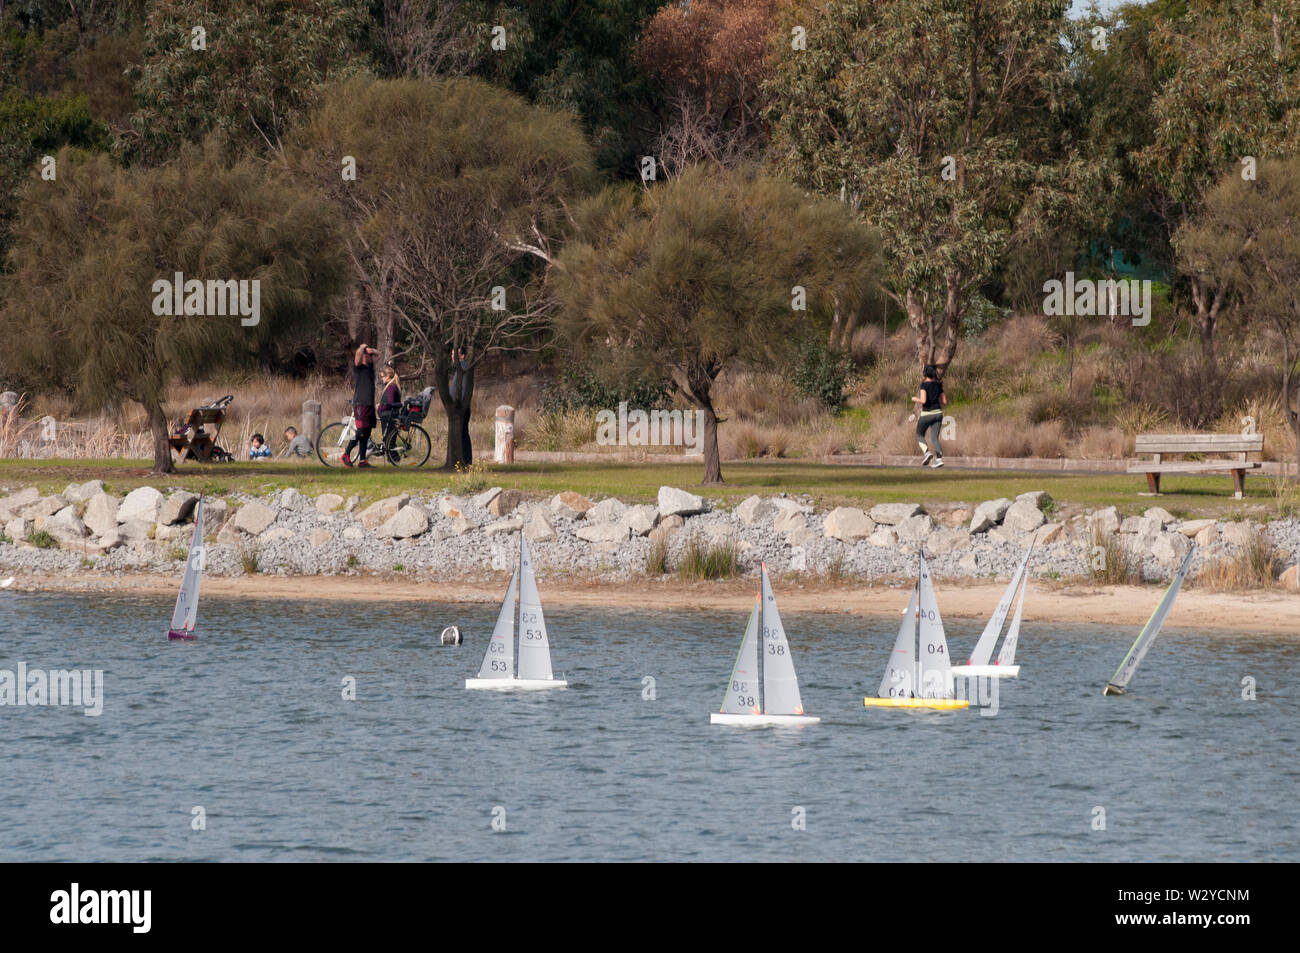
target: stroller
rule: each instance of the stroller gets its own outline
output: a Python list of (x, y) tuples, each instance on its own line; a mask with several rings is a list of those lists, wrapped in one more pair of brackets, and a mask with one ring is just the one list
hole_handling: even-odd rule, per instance
[(177, 453), (179, 461), (196, 460), (203, 462), (227, 462), (233, 459), (231, 454), (216, 443), (225, 414), (225, 409), (233, 400), (233, 395), (227, 395), (218, 400), (211, 401), (191, 410), (185, 420), (177, 425), (169, 438), (169, 443), (173, 451)]

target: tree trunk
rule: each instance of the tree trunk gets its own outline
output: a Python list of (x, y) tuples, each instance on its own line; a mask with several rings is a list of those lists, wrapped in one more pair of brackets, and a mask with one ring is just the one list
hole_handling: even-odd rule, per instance
[[(958, 292), (959, 277), (951, 274), (947, 279), (947, 289), (943, 310), (940, 316), (932, 316), (927, 313), (920, 295), (913, 289), (908, 289), (905, 298), (905, 309), (916, 338), (916, 347), (919, 366), (934, 364), (941, 379), (950, 364), (957, 349), (961, 320), (960, 304)], [(944, 337), (941, 349), (937, 339), (938, 323), (943, 325)]]
[(170, 445), (167, 421), (161, 401), (156, 399), (141, 401), (148, 415), (153, 443), (154, 466), (152, 472), (159, 474), (172, 473), (175, 469)]
[(718, 442), (718, 421), (710, 400), (706, 398), (698, 405), (703, 417), (704, 429), (703, 451), (705, 470), (701, 485), (715, 485), (724, 483), (720, 467), (720, 456)]
[(474, 384), (474, 365), (465, 372), (466, 377), (463, 395), (459, 401), (452, 397), (451, 388), (452, 365), (450, 359), (440, 357), (434, 368), (435, 383), (447, 418), (447, 449), (443, 469), (448, 470), (469, 466), (473, 463), (472, 446), (466, 446), (464, 438), (467, 429), (465, 425), (471, 408)]

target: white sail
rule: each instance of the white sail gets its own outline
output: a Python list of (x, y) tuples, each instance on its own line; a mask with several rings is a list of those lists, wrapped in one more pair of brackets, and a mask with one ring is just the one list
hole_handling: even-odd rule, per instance
[(761, 570), (761, 592), (760, 625), (763, 637), (763, 698), (765, 714), (804, 714), (796, 675), (787, 638), (781, 621), (765, 566)]
[(924, 698), (950, 698), (955, 696), (954, 684), (945, 636), (928, 567), (922, 554), (920, 561), (920, 574), (918, 604), (919, 649), (918, 653), (919, 673), (917, 694)]
[(504, 599), (478, 675), (481, 679), (513, 679), (514, 657), (514, 613), (519, 571), (516, 567)]
[(910, 698), (916, 695), (916, 657), (917, 587), (914, 586), (899, 632), (877, 695), (882, 698)]
[(1021, 626), (1025, 593), (1028, 587), (1028, 581), (1026, 577), (1017, 602), (1016, 610), (995, 664), (1002, 666), (1011, 666), (1015, 664), (1015, 654)]
[(521, 532), (520, 568), (518, 678), (526, 680), (540, 680), (551, 681), (553, 677), (547, 631), (530, 555), (525, 538)]
[(205, 552), (203, 542), (203, 500), (201, 496), (196, 506), (194, 530), (179, 591), (170, 626), (170, 633), (187, 635), (193, 632), (196, 623), (202, 572), (204, 566)]
[(756, 598), (742, 641), (720, 712), (732, 714), (759, 714), (761, 710), (758, 665), (758, 635), (760, 603)]
[(1150, 646), (1159, 633), (1170, 611), (1182, 584), (1196, 548), (1194, 544), (1189, 550), (1179, 570), (1175, 576), (1165, 594), (1112, 677), (1108, 686), (1121, 690), (1127, 685)]
[(1017, 591), (1026, 572), (1027, 563), (1032, 550), (1031, 546), (1003, 594), (994, 612), (990, 618), (967, 662), (968, 665), (986, 665), (990, 663), (996, 642), (1009, 613)]

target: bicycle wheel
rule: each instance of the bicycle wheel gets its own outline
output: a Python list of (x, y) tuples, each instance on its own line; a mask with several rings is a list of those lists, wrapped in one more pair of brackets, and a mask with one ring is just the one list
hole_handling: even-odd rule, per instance
[(317, 456), (326, 467), (342, 467), (341, 458), (347, 443), (347, 433), (350, 429), (340, 422), (336, 422), (323, 427), (317, 440), (316, 448)]
[(390, 434), (386, 448), (388, 461), (391, 465), (407, 467), (421, 467), (429, 459), (431, 444), (428, 434), (419, 425), (410, 425), (406, 427), (394, 427)]

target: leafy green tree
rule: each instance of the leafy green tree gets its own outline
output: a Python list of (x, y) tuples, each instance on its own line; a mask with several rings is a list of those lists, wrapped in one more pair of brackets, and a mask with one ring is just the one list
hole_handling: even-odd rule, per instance
[[(1186, 16), (1159, 21), (1151, 38), (1152, 59), (1159, 86), (1150, 108), (1153, 139), (1134, 156), (1147, 190), (1165, 204), (1170, 234), (1200, 211), (1206, 193), (1227, 170), (1246, 171), (1242, 160), (1295, 154), (1300, 148), (1300, 0), (1224, 0), (1211, 4), (1189, 4)], [(1218, 375), (1214, 333), (1227, 302), (1228, 286), (1208, 280), (1208, 272), (1188, 275), (1189, 288), (1201, 341), (1204, 362), (1211, 377)]]
[[(477, 79), (458, 78), (437, 80), (354, 80), (330, 89), (308, 123), (295, 133), (288, 156), (299, 177), (330, 202), (346, 225), (345, 244), (383, 355), (407, 358), (416, 364), (415, 378), (431, 374), (448, 421), (447, 468), (467, 462), (460, 427), (472, 400), (474, 371), (486, 357), (502, 350), (536, 346), (538, 333), (547, 326), (553, 303), (538, 281), (553, 257), (551, 249), (568, 227), (567, 205), (593, 187), (591, 150), (573, 119), (561, 113), (532, 106), (520, 97)], [(455, 398), (450, 391), (451, 352), (458, 347), (467, 349), (469, 387)], [(345, 174), (349, 156), (355, 163), (355, 177)]]
[(1181, 267), (1197, 282), (1231, 291), (1237, 310), (1249, 326), (1261, 331), (1274, 342), (1280, 374), (1280, 401), (1297, 439), (1297, 457), (1300, 461), (1300, 241), (1294, 224), (1300, 220), (1300, 158), (1260, 161), (1255, 180), (1244, 180), (1232, 170), (1205, 194), (1200, 213), (1181, 227), (1174, 240)]
[[(129, 398), (145, 407), (153, 436), (155, 472), (169, 472), (173, 468), (163, 407), (168, 383), (176, 377), (191, 377), (224, 367), (246, 367), (296, 326), (312, 321), (342, 284), (347, 267), (336, 225), (327, 207), (252, 159), (228, 167), (210, 151), (187, 146), (173, 162), (157, 169), (122, 170), (107, 156), (65, 148), (58, 153), (58, 180), (30, 182), (21, 205), (0, 297), (8, 343), (2, 358), (8, 372), (39, 386), (73, 391), (87, 408), (109, 407)], [(260, 280), (260, 323), (246, 327), (241, 315), (159, 315), (157, 280), (173, 280), (176, 271), (199, 281)]]
[[(171, 156), (185, 141), (199, 141), (214, 132), (231, 151), (252, 147), (278, 152), (288, 125), (310, 107), (321, 84), (356, 71), (363, 63), (357, 53), (366, 20), (366, 0), (230, 0), (216, 5), (203, 0), (174, 0), (152, 5), (147, 21), (143, 62), (133, 74), (135, 93), (141, 105), (132, 118), (132, 131), (121, 143), (125, 154), (154, 164)], [(197, 49), (196, 28), (201, 28), (203, 49)]]
[(629, 185), (609, 189), (580, 208), (578, 236), (561, 253), (553, 273), (563, 308), (558, 325), (564, 338), (585, 351), (597, 353), (611, 371), (637, 377), (669, 372), (676, 392), (703, 415), (704, 484), (722, 482), (712, 390), (721, 371), (745, 361), (791, 362), (802, 331), (815, 321), (824, 327), (837, 303), (851, 307), (869, 292), (880, 242), (842, 203), (810, 197), (783, 180), (748, 169), (720, 171), (698, 166), (648, 190)]
[[(918, 361), (946, 369), (956, 352), (967, 305), (1016, 244), (1031, 247), (1055, 234), (1063, 220), (1097, 214), (1091, 199), (1106, 170), (1084, 161), (1070, 145), (1066, 120), (1074, 108), (1064, 3), (1047, 0), (841, 0), (835, 3), (795, 0), (786, 15), (775, 75), (767, 86), (775, 165), (801, 183), (854, 205), (882, 233), (887, 261), (883, 289), (906, 314), (915, 336)], [(795, 49), (789, 38), (794, 24), (806, 29), (806, 49)]]

